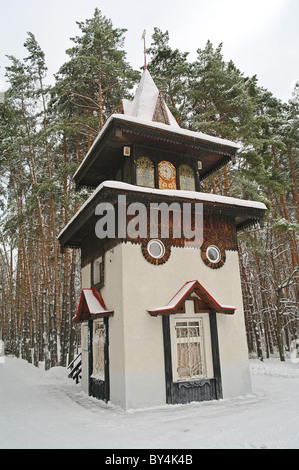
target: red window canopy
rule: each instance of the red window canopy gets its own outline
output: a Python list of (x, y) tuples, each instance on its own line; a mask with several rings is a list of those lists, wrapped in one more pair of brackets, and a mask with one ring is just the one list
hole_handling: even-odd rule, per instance
[(166, 306), (159, 307), (151, 310), (147, 310), (149, 314), (153, 316), (162, 315), (168, 315), (172, 314), (185, 313), (185, 300), (194, 300), (194, 313), (200, 313), (213, 312), (227, 314), (234, 314), (236, 307), (223, 305), (216, 301), (213, 297), (196, 279), (185, 283), (182, 287), (169, 302)]
[(76, 316), (72, 320), (77, 323), (85, 321), (92, 319), (101, 318), (113, 315), (114, 311), (112, 310), (107, 310), (103, 298), (101, 294), (98, 290), (93, 288), (91, 289), (84, 288), (81, 293), (79, 304)]

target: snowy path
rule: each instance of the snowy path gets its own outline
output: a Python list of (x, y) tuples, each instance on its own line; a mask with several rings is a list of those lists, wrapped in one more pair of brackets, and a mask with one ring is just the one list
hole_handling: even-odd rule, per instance
[(287, 363), (283, 364), (276, 360), (269, 360), (262, 363), (251, 360), (253, 391), (252, 395), (235, 399), (162, 407), (143, 410), (125, 412), (115, 407), (105, 404), (85, 395), (76, 384), (66, 377), (66, 369), (56, 368), (46, 372), (16, 358), (5, 358), (5, 362), (0, 364), (0, 448), (57, 448), (150, 449), (254, 448), (299, 448), (299, 364)]

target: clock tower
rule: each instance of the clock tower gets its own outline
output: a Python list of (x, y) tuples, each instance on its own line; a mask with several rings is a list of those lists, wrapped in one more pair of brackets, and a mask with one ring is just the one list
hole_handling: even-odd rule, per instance
[(267, 207), (260, 203), (201, 192), (201, 181), (235, 157), (238, 147), (234, 142), (180, 128), (149, 73), (145, 69), (133, 100), (123, 100), (120, 113), (110, 116), (74, 176), (77, 187), (84, 186), (95, 188), (93, 193), (58, 236), (62, 250), (66, 247), (81, 247), (82, 291), (74, 321), (81, 324), (82, 338), (82, 388), (89, 394), (127, 409), (234, 397), (250, 393), (251, 389), (238, 256), (237, 233), (248, 226), (262, 221)]

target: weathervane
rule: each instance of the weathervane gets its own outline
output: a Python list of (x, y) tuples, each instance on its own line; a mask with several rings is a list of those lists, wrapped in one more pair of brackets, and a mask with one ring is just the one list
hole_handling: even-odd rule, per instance
[(145, 42), (146, 30), (144, 29), (141, 39), (143, 39), (144, 43), (144, 68), (146, 71), (147, 66), (146, 68), (146, 44)]

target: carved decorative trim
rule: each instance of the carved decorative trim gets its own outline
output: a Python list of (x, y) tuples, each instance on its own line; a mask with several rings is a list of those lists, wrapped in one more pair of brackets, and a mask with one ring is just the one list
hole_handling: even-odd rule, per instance
[(221, 209), (218, 214), (209, 213), (209, 207), (205, 206), (204, 211), (204, 241), (209, 243), (209, 245), (215, 245), (220, 247), (220, 245), (226, 250), (238, 251), (235, 223), (234, 217), (229, 217), (224, 215)]
[(150, 263), (156, 265), (161, 265), (167, 262), (171, 254), (171, 247), (168, 241), (163, 239), (164, 240), (159, 240), (164, 244), (165, 248), (165, 252), (164, 255), (160, 258), (154, 258), (149, 252), (147, 248), (148, 244), (151, 239), (147, 238), (148, 239), (142, 239), (141, 246), (142, 253), (145, 259)]
[(187, 381), (188, 382), (178, 382), (179, 389), (183, 387), (188, 388), (196, 388), (201, 387), (205, 385), (209, 385), (210, 387), (210, 379), (204, 379), (200, 380), (191, 382)]
[[(226, 252), (223, 244), (217, 240), (217, 241), (213, 242), (212, 240), (206, 240), (201, 247), (201, 256), (203, 261), (209, 268), (214, 269), (218, 269), (222, 267), (225, 263), (226, 259)], [(218, 263), (214, 263), (209, 260), (206, 253), (207, 249), (210, 245), (216, 245), (219, 249), (221, 253), (221, 258), (219, 262)]]

